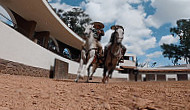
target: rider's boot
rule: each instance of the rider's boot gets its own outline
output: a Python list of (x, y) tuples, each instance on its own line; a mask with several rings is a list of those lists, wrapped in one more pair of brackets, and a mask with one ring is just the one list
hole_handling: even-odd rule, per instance
[(125, 46), (122, 45), (122, 56), (119, 61), (120, 62), (124, 63), (122, 62), (124, 62), (124, 57), (126, 50), (127, 50)]
[(104, 53), (101, 46), (100, 48), (99, 46), (98, 51), (98, 61), (101, 65), (103, 63), (104, 59)]

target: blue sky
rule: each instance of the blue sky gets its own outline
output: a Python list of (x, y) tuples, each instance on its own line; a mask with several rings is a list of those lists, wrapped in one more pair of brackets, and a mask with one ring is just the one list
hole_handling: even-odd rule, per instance
[[(173, 43), (178, 43), (179, 39), (178, 37), (172, 37), (169, 32), (170, 28), (175, 26), (176, 21), (179, 19), (189, 19), (190, 15), (190, 0), (48, 0), (53, 7), (62, 9), (66, 11), (71, 9), (73, 7), (80, 7), (85, 10), (86, 13), (90, 15), (90, 18), (94, 21), (99, 21), (104, 23), (105, 27), (104, 32), (105, 30), (105, 35), (101, 41), (102, 45), (105, 46), (109, 41), (112, 30), (110, 30), (111, 25), (115, 24), (122, 25), (125, 29), (125, 34), (124, 38), (123, 43), (127, 48), (127, 53), (135, 54), (141, 63), (149, 62), (149, 68), (153, 62), (157, 62), (156, 66), (172, 65), (171, 61), (166, 58), (162, 57), (162, 52), (160, 46), (164, 43), (168, 44)], [(184, 63), (183, 59), (180, 63)], [(1, 7), (0, 9), (1, 13), (2, 11)]]

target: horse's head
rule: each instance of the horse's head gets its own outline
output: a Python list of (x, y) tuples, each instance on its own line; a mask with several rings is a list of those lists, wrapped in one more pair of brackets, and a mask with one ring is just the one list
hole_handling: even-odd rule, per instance
[(113, 30), (115, 30), (113, 34), (115, 37), (114, 36), (114, 40), (117, 44), (121, 44), (121, 43), (124, 37), (124, 30), (122, 26), (120, 26), (116, 25), (115, 27), (115, 25), (110, 28)]
[(89, 26), (88, 24), (85, 28), (85, 29), (84, 33), (85, 37), (89, 37), (92, 31), (93, 27), (93, 25), (91, 23)]

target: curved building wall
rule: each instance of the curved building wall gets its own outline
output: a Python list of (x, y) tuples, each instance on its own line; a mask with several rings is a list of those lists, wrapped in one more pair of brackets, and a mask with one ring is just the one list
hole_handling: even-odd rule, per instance
[(74, 62), (59, 56), (44, 48), (33, 42), (21, 34), (16, 31), (5, 24), (1, 22), (0, 23), (0, 58), (3, 59), (12, 61), (24, 64), (30, 66), (42, 68), (50, 70), (50, 66), (54, 66), (54, 62), (55, 58), (66, 62), (69, 63), (69, 72), (72, 73), (76, 72), (76, 69), (74, 68), (78, 67), (78, 63), (76, 62)]

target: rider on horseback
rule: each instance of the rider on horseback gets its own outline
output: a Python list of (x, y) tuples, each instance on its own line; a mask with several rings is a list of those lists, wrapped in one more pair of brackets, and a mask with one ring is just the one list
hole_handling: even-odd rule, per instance
[(103, 32), (104, 25), (102, 23), (98, 22), (95, 22), (91, 24), (95, 25), (94, 26), (94, 28), (93, 32), (95, 33), (94, 36), (94, 37), (96, 40), (97, 45), (98, 49), (98, 54), (99, 52), (100, 57), (103, 57), (103, 53), (102, 46), (100, 42), (101, 41), (101, 37), (104, 36), (104, 30)]
[[(112, 33), (109, 43), (105, 46), (104, 53), (105, 59), (107, 55), (107, 51), (110, 47), (112, 43), (113, 44), (115, 38), (113, 37), (115, 37)], [(126, 48), (123, 44), (121, 44), (122, 48), (122, 55), (123, 55), (121, 59), (120, 60), (120, 61), (123, 60), (123, 57), (127, 49)], [(115, 25), (111, 27), (112, 30), (116, 30), (118, 28), (122, 28), (124, 30), (122, 26), (116, 25)]]
[[(103, 55), (103, 51), (102, 46), (100, 42), (101, 41), (101, 37), (104, 36), (104, 30), (103, 32), (104, 25), (102, 23), (98, 22), (94, 22), (90, 24), (93, 24), (93, 28), (95, 29), (91, 30), (95, 33), (94, 36), (95, 40), (96, 38), (96, 44), (98, 48), (98, 53), (99, 57), (101, 57), (102, 59)], [(85, 51), (86, 49), (85, 46), (86, 48), (86, 43), (84, 43), (82, 47)]]
[[(92, 79), (93, 75), (98, 67), (102, 63), (101, 58), (103, 55), (102, 50), (102, 46), (100, 42), (102, 36), (104, 35), (104, 31), (102, 30), (104, 27), (103, 23), (95, 22), (91, 24), (90, 24), (85, 27), (84, 34), (84, 38), (85, 42), (82, 48), (84, 48), (81, 51), (81, 56), (79, 65), (77, 73), (77, 78), (75, 80), (77, 83), (80, 77), (84, 78), (84, 75), (87, 71), (87, 82)], [(84, 69), (83, 70), (83, 66), (86, 62), (86, 65)], [(101, 54), (102, 56), (98, 55)]]

